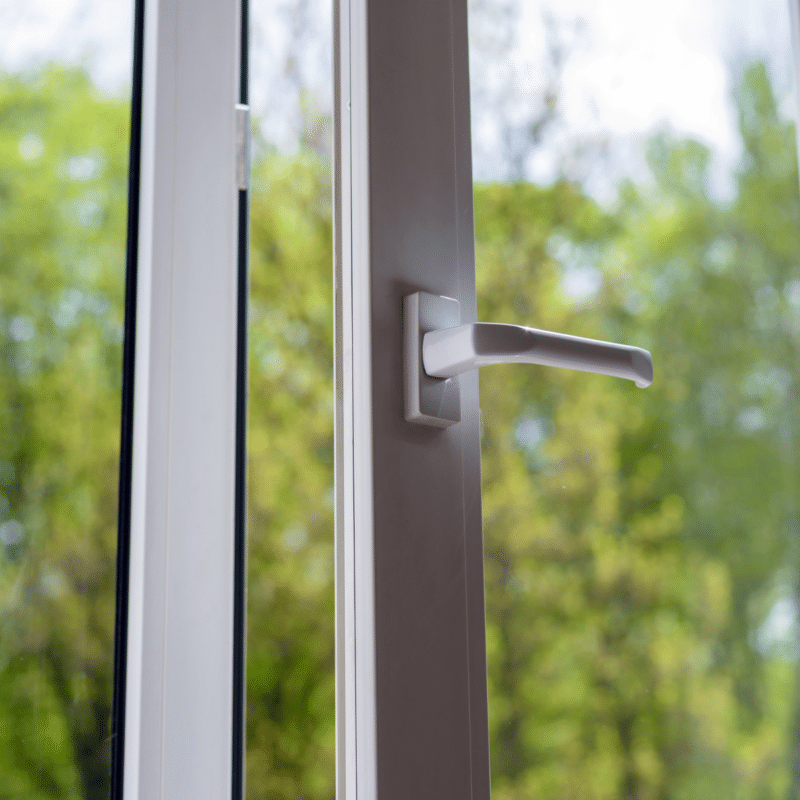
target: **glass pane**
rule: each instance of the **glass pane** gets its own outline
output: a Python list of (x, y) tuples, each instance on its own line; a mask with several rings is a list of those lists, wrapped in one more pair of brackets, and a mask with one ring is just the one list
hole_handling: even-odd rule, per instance
[(788, 3), (767, 0), (629, 3), (616, 0), (559, 3), (475, 0), (471, 20), (477, 262), (479, 317), (638, 345), (653, 351), (656, 378), (646, 391), (616, 379), (552, 369), (512, 366), (482, 371), (481, 382), (487, 609), (493, 789), (495, 798), (793, 798), (798, 796), (800, 552), (798, 371), (800, 336), (800, 222)]
[(246, 793), (249, 800), (321, 800), (335, 797), (333, 474), (333, 382), (331, 176), (331, 3), (311, 0), (252, 3), (251, 100), (256, 127), (252, 179), (249, 431), (249, 481)]
[(0, 625), (0, 797), (99, 800), (108, 796), (113, 658), (118, 457), (125, 254), (132, 12), (131, 1), (53, 3), (0, 3), (4, 45), (0, 63)]

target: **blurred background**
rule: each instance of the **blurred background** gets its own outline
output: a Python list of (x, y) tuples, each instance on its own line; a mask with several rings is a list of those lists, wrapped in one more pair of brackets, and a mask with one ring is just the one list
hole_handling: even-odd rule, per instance
[[(657, 378), (647, 391), (599, 376), (533, 368), (497, 367), (482, 373), (484, 525), (493, 793), (496, 800), (794, 800), (800, 796), (800, 402), (800, 214), (795, 137), (796, 106), (787, 1), (470, 0), (478, 317), (636, 344), (653, 352)], [(0, 467), (0, 800), (99, 800), (108, 794), (118, 450), (132, 19), (131, 0), (0, 0)], [(333, 451), (331, 185), (331, 9), (327, 0), (252, 0), (252, 98), (255, 120), (251, 251), (247, 784), (249, 800), (333, 800), (334, 789)]]

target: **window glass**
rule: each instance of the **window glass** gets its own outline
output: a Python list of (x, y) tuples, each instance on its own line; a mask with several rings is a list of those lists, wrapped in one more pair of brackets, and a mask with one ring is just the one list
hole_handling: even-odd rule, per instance
[(502, 366), (481, 373), (487, 632), (493, 789), (494, 798), (785, 798), (798, 794), (798, 582), (800, 519), (798, 500), (800, 292), (800, 223), (788, 4), (771, 0), (645, 3), (476, 0), (471, 4), (471, 56), (479, 317), (646, 347), (653, 353), (656, 380), (646, 391), (612, 378), (538, 367)]
[(333, 472), (333, 381), (331, 176), (332, 4), (315, 0), (283, 0), (251, 4), (251, 100), (254, 122), (254, 147), (251, 208), (251, 270), (249, 388), (248, 624), (247, 653), (246, 792), (249, 800), (321, 800), (335, 796)]
[(97, 800), (108, 797), (110, 766), (110, 722), (113, 678), (116, 535), (130, 93), (132, 2), (50, 2), (0, 2), (0, 25), (4, 42), (0, 60), (0, 777), (1, 797)]

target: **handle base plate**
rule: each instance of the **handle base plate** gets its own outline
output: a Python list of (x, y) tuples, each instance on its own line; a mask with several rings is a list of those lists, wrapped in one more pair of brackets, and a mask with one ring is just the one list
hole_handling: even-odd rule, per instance
[(403, 297), (404, 359), (404, 391), (405, 419), (409, 422), (443, 428), (456, 424), (461, 418), (460, 388), (457, 377), (445, 379), (429, 377), (424, 371), (422, 356), (422, 341), (425, 334), (431, 331), (455, 327), (460, 324), (460, 303), (455, 299), (423, 292), (417, 292)]

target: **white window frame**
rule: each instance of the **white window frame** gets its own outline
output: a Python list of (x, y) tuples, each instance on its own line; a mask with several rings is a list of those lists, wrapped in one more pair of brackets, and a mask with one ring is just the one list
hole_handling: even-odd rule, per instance
[[(489, 798), (490, 790), (481, 518), (478, 386), (475, 373), (461, 376), (461, 422), (446, 429), (423, 428), (403, 420), (402, 299), (420, 290), (458, 299), (463, 324), (476, 319), (466, 0), (335, 0), (335, 243), (337, 550), (337, 795), (339, 800)], [(241, 718), (235, 713), (236, 566), (237, 434), (237, 341), (241, 352), (240, 283), (241, 194), (237, 184), (235, 107), (240, 98), (240, 0), (147, 0), (145, 25), (133, 462), (124, 744), (124, 800), (217, 800), (235, 792)], [(800, 12), (792, 0), (796, 58)]]
[(337, 544), (337, 797), (353, 800), (488, 798), (490, 784), (485, 639), (478, 393), (477, 374), (461, 376), (461, 422), (445, 430), (414, 425), (403, 420), (402, 296), (420, 290), (459, 299), (463, 324), (476, 319), (466, 0), (398, 2), (394, 0), (340, 0), (335, 6), (335, 244)]
[[(477, 376), (461, 376), (461, 422), (445, 430), (422, 429), (403, 420), (401, 298), (417, 289), (454, 297), (461, 303), (462, 323), (476, 320), (466, 0), (338, 0), (335, 6), (335, 242), (337, 549), (337, 795), (341, 800), (489, 798), (489, 771)], [(145, 15), (132, 493), (123, 775), (125, 800), (217, 800), (236, 791), (236, 717), (234, 706), (236, 449), (237, 305), (241, 197), (237, 188), (235, 107), (240, 98), (240, 0), (146, 0)]]
[(238, 0), (149, 0), (145, 3), (136, 318), (134, 404), (124, 743), (123, 797), (156, 800), (210, 800), (230, 796), (237, 765), (233, 757), (234, 723), (234, 604), (237, 383), (237, 322), (239, 189), (236, 168), (236, 106), (239, 99), (240, 14)]

